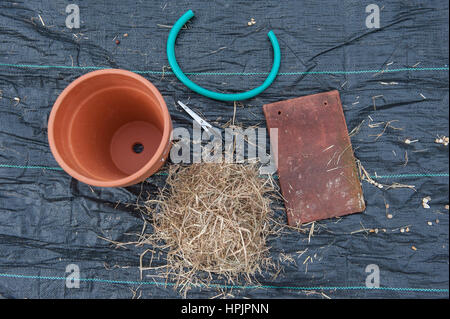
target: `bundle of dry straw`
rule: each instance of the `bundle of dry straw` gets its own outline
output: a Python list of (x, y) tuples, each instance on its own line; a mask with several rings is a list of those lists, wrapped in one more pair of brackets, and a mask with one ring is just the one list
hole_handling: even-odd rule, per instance
[[(143, 237), (143, 241), (167, 252), (167, 275), (176, 280), (177, 286), (184, 289), (212, 278), (211, 273), (222, 275), (231, 283), (243, 276), (250, 282), (255, 274), (267, 269), (272, 265), (268, 252), (267, 237), (275, 231), (271, 226), (272, 211), (270, 207), (275, 188), (272, 180), (258, 177), (258, 168), (254, 165), (222, 164), (195, 164), (188, 167), (175, 166), (170, 168), (167, 180), (168, 187), (163, 190), (158, 200), (148, 200), (147, 205), (147, 212), (153, 216), (153, 233)], [(199, 276), (199, 272), (203, 272), (208, 276)]]

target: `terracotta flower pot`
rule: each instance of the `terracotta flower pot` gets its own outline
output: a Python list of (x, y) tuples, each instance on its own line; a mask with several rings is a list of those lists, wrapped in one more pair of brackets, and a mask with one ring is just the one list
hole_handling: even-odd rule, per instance
[(144, 78), (132, 72), (116, 69), (107, 69), (88, 73), (73, 81), (58, 97), (52, 109), (48, 124), (48, 137), (51, 150), (58, 163), (68, 174), (87, 184), (103, 187), (118, 187), (131, 185), (144, 180), (158, 170), (166, 161), (170, 148), (170, 137), (172, 128), (171, 119), (164, 100), (157, 88)]

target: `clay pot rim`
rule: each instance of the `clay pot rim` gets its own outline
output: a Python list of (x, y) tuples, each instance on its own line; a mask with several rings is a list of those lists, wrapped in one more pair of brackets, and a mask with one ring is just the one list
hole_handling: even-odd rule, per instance
[[(169, 140), (172, 126), (167, 106), (161, 94), (153, 84), (143, 77), (130, 71), (119, 69), (103, 69), (90, 72), (83, 75), (72, 82), (63, 90), (56, 100), (53, 106), (49, 117), (48, 126), (48, 137), (51, 150), (57, 162), (69, 175), (86, 184), (101, 187), (118, 187), (124, 185), (130, 185), (148, 172), (162, 157), (167, 145), (163, 142)], [(53, 129), (56, 115), (62, 103), (68, 94), (80, 83), (97, 76), (110, 74), (130, 77), (138, 81), (149, 89), (154, 95), (160, 104), (164, 122), (164, 129), (160, 144), (154, 155), (149, 162), (136, 172), (126, 177), (117, 180), (107, 181), (93, 179), (78, 173), (65, 163), (58, 151), (54, 139)]]

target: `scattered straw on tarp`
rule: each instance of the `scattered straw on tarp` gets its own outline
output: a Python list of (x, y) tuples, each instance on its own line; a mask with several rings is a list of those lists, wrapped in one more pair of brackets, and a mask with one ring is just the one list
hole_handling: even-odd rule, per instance
[[(274, 266), (271, 261), (267, 244), (267, 236), (276, 233), (272, 221), (271, 202), (276, 193), (273, 180), (269, 178), (260, 178), (256, 165), (202, 163), (186, 167), (174, 166), (170, 167), (166, 186), (157, 200), (149, 200), (146, 204), (146, 211), (153, 217), (153, 233), (141, 237), (140, 244), (148, 244), (167, 252), (166, 277), (176, 280), (176, 287), (184, 290), (197, 284), (206, 284), (212, 280), (212, 274), (217, 274), (233, 283), (242, 278), (248, 282), (252, 281), (253, 276)], [(141, 255), (141, 269), (153, 269), (143, 265)]]

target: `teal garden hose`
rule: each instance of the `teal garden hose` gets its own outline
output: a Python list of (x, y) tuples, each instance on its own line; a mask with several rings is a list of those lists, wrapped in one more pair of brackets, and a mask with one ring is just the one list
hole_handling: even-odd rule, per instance
[(261, 86), (245, 92), (234, 94), (230, 94), (220, 93), (208, 90), (198, 85), (192, 81), (183, 73), (176, 60), (174, 47), (177, 36), (182, 27), (194, 16), (193, 10), (189, 10), (182, 15), (174, 25), (170, 31), (167, 43), (167, 55), (170, 66), (177, 78), (186, 86), (197, 93), (213, 99), (224, 101), (237, 101), (251, 98), (259, 94), (269, 87), (276, 77), (279, 69), (281, 57), (279, 44), (273, 31), (267, 32), (273, 48), (274, 58), (272, 68), (268, 76)]

